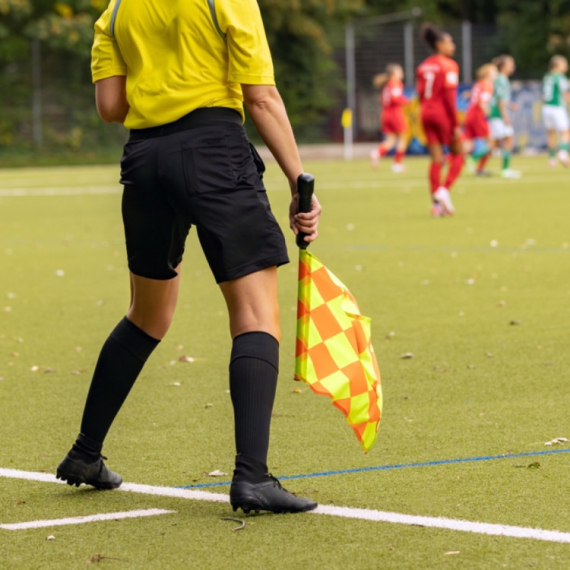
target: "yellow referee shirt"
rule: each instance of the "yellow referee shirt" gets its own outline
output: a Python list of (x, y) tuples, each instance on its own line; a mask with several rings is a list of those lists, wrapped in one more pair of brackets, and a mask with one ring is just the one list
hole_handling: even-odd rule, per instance
[(92, 75), (94, 83), (102, 79), (118, 75), (127, 77), (127, 97), (130, 109), (124, 125), (128, 128), (140, 129), (170, 123), (198, 108), (209, 107), (225, 107), (235, 109), (243, 115), (243, 96), (240, 84), (275, 85), (272, 61), (257, 0), (111, 0), (109, 6), (95, 25), (95, 37), (92, 53)]

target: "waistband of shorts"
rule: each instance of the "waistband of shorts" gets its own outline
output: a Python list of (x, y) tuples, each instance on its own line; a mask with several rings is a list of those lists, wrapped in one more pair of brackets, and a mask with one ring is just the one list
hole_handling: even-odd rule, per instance
[(230, 122), (242, 126), (242, 118), (239, 112), (233, 109), (222, 107), (211, 107), (209, 108), (199, 108), (171, 123), (163, 125), (141, 129), (131, 129), (130, 132), (129, 140), (137, 140), (146, 139), (170, 135), (178, 133), (198, 127), (210, 125), (215, 122)]

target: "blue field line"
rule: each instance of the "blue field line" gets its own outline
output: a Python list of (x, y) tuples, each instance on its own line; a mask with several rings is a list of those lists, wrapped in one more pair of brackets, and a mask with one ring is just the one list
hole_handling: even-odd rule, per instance
[[(280, 476), (279, 480), (289, 480), (331, 476), (338, 475), (361, 473), (375, 471), (393, 470), (407, 468), (436, 466), (454, 464), (518, 458), (536, 456), (541, 456), (565, 453), (570, 453), (570, 448), (520, 453), (514, 454), (507, 454), (491, 456), (483, 456), (423, 462), (386, 465), (331, 471), (285, 476)], [(221, 482), (208, 483), (176, 487), (182, 489), (194, 489), (212, 487), (229, 486), (232, 481), (225, 481)]]

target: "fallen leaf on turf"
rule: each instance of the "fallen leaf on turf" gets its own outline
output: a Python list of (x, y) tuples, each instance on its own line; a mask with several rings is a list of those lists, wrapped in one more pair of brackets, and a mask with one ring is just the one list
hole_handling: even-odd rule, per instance
[(409, 353), (405, 353), (400, 356), (400, 359), (410, 359), (414, 358), (414, 354), (411, 352), (407, 352)]
[(385, 338), (388, 340), (390, 340), (394, 337), (396, 333), (393, 331), (391, 331), (391, 332), (387, 334)]
[(211, 472), (205, 472), (205, 474), (209, 477), (220, 477), (227, 476), (228, 474), (219, 470), (215, 470)]
[(180, 362), (186, 362), (191, 363), (195, 361), (195, 359), (191, 357), (186, 355), (182, 355), (179, 359)]
[(45, 539), (48, 541), (56, 540), (56, 537), (52, 535), (49, 536)]
[(40, 370), (40, 367), (38, 366), (33, 366), (29, 369), (33, 372), (36, 372)]
[(96, 304), (100, 307), (105, 305), (106, 303), (106, 301), (102, 299), (98, 300)]
[(76, 348), (75, 346), (75, 351), (79, 353), (80, 352), (83, 350), (82, 347), (78, 346)]
[(178, 344), (180, 345), (177, 345), (175, 350), (178, 351), (179, 351), (183, 350), (184, 346), (182, 344)]
[(444, 554), (445, 556), (456, 555), (460, 554), (460, 551), (449, 551)]
[(560, 438), (556, 438), (550, 441), (545, 443), (545, 445), (549, 446), (563, 444), (561, 443), (566, 443), (570, 441), (569, 439), (562, 437)]
[(20, 504), (26, 504), (26, 501), (22, 500), (17, 500), (16, 499), (15, 504), (19, 505)]
[(540, 464), (539, 462), (536, 462), (529, 464), (527, 468), (530, 469), (536, 469), (540, 468)]
[(0, 381), (4, 381), (6, 379), (4, 377), (0, 377)]
[(55, 371), (56, 370), (50, 367), (46, 367), (44, 370), (44, 373), (54, 373)]
[(17, 352), (12, 352), (11, 351), (10, 356), (15, 357), (19, 357), (19, 353)]
[(490, 358), (494, 355), (492, 353), (488, 353), (485, 355), (489, 358)]
[(302, 391), (300, 388), (294, 388), (293, 390), (293, 394), (294, 393), (298, 394), (303, 392)]
[(506, 302), (503, 300), (502, 300), (498, 302), (497, 306), (500, 307), (504, 307), (506, 306)]
[(70, 373), (73, 375), (80, 375), (86, 372), (85, 370), (75, 370)]
[(168, 386), (176, 387), (180, 387), (181, 385), (181, 383), (179, 382), (172, 382), (174, 383), (169, 383)]
[(520, 325), (520, 321), (516, 320), (511, 320), (509, 324), (512, 326), (515, 326)]
[(213, 406), (213, 404), (211, 403), (207, 403), (205, 406), (206, 410), (208, 408), (212, 408)]

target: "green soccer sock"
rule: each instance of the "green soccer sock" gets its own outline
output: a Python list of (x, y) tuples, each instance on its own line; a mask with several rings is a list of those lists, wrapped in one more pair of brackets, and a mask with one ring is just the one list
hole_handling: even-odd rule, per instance
[(556, 155), (556, 149), (554, 148), (549, 148), (548, 150), (550, 159), (554, 159)]
[(504, 149), (503, 154), (503, 164), (502, 169), (504, 170), (508, 170), (510, 165), (511, 153), (510, 151)]

